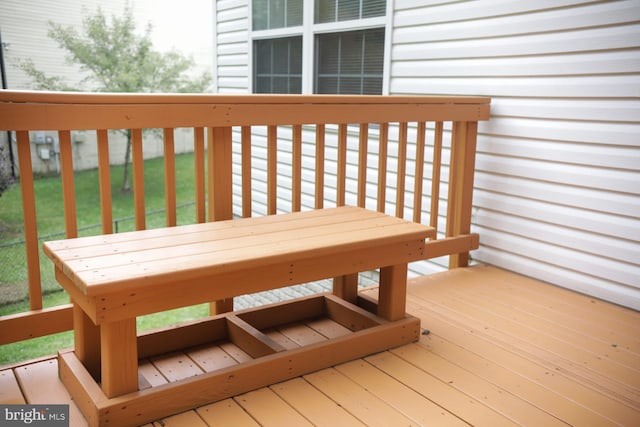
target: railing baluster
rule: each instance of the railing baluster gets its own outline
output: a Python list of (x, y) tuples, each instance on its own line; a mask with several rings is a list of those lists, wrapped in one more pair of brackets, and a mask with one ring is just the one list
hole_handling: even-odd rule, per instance
[(337, 189), (336, 200), (337, 206), (341, 206), (345, 205), (346, 181), (347, 136), (347, 124), (339, 124), (338, 131), (338, 154), (337, 177)]
[(164, 167), (165, 189), (166, 223), (168, 227), (174, 226), (177, 224), (176, 201), (176, 182), (175, 159), (174, 128), (163, 128), (164, 144)]
[(17, 131), (16, 133), (20, 174), (20, 183), (22, 196), (24, 229), (24, 233), (26, 249), (27, 269), (29, 288), (30, 310), (37, 310), (42, 308), (41, 273), (39, 259), (38, 240), (34, 184), (29, 133), (28, 131)]
[(134, 204), (135, 224), (136, 230), (144, 230), (146, 227), (145, 206), (144, 187), (144, 166), (142, 129), (132, 129), (132, 156), (133, 178), (134, 184), (133, 188), (134, 194)]
[(325, 153), (325, 124), (318, 124), (316, 127), (316, 137), (315, 142), (316, 146), (315, 155), (315, 209), (322, 209), (324, 205), (324, 195)]
[(194, 130), (194, 170), (195, 196), (196, 218), (196, 223), (204, 223), (206, 220), (205, 172), (205, 145), (204, 128), (200, 127), (196, 127)]
[(251, 126), (243, 126), (241, 129), (241, 135), (242, 167), (241, 165), (242, 173), (242, 216), (246, 218), (252, 216), (252, 160), (251, 137)]
[(97, 131), (98, 170), (99, 175), (100, 197), (102, 228), (104, 234), (109, 234), (113, 233), (112, 204), (111, 188), (110, 169), (109, 151), (108, 130), (102, 129)]
[(277, 210), (277, 126), (273, 125), (268, 127), (267, 156), (267, 211), (268, 215), (276, 214)]
[(233, 215), (232, 200), (232, 127), (217, 127), (215, 128), (209, 128), (208, 147), (208, 166), (209, 220), (216, 221), (232, 219)]
[(408, 126), (407, 122), (401, 122), (399, 131), (397, 167), (397, 182), (396, 187), (397, 191), (396, 196), (396, 217), (403, 218), (404, 214), (404, 210), (405, 182), (406, 174), (407, 140)]
[(359, 153), (358, 176), (358, 207), (365, 207), (366, 201), (366, 189), (368, 144), (368, 123), (362, 123), (360, 126)]
[(378, 183), (377, 206), (377, 211), (384, 213), (386, 209), (386, 198), (387, 176), (388, 143), (388, 139), (389, 123), (380, 123), (380, 129), (378, 161)]
[(417, 223), (421, 223), (422, 201), (423, 182), (424, 174), (424, 161), (425, 139), (426, 126), (425, 122), (418, 122), (417, 131), (415, 169), (414, 190), (413, 221)]
[(302, 160), (302, 125), (294, 125), (292, 128), (293, 133), (292, 162), (292, 211), (296, 212), (301, 210), (302, 182), (301, 183)]
[(66, 236), (68, 238), (73, 238), (77, 237), (77, 224), (74, 179), (73, 161), (72, 156), (71, 135), (69, 130), (58, 131), (60, 152), (60, 166), (64, 212)]
[(457, 204), (459, 199), (456, 195), (460, 185), (459, 180), (459, 175), (456, 168), (460, 167), (460, 157), (461, 152), (458, 148), (458, 142), (462, 129), (463, 123), (459, 122), (453, 122), (451, 133), (451, 143), (449, 168), (448, 191), (448, 198), (445, 233), (447, 237), (454, 236), (458, 217), (456, 214), (458, 208)]
[(434, 142), (433, 151), (431, 201), (430, 212), (430, 226), (434, 228), (437, 234), (439, 211), (439, 201), (440, 185), (441, 165), (442, 149), (443, 127), (443, 122), (439, 121), (435, 123)]

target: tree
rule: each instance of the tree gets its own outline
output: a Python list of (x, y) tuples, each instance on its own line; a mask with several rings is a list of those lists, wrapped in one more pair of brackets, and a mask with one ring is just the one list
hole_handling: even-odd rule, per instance
[[(143, 36), (136, 33), (136, 25), (131, 8), (127, 5), (121, 18), (113, 15), (109, 21), (99, 7), (94, 15), (84, 17), (81, 35), (72, 27), (65, 27), (50, 21), (48, 36), (57, 42), (59, 46), (68, 52), (68, 60), (72, 63), (77, 64), (86, 76), (81, 82), (81, 87), (72, 88), (64, 83), (61, 78), (48, 76), (37, 69), (31, 60), (22, 61), (20, 66), (33, 80), (37, 88), (43, 90), (90, 90), (102, 92), (203, 92), (210, 85), (211, 77), (207, 72), (193, 78), (189, 73), (194, 64), (193, 60), (175, 51), (159, 52), (153, 49), (151, 38), (152, 25), (148, 23)], [(123, 191), (130, 191), (129, 166), (131, 155), (131, 130), (124, 130), (127, 141), (124, 163)], [(89, 89), (82, 89), (86, 85)]]

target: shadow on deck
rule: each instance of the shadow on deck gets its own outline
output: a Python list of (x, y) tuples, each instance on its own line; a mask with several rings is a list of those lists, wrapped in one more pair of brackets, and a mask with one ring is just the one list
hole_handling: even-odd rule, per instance
[[(578, 425), (582, 426), (637, 425), (640, 421), (640, 313), (491, 267), (475, 266), (412, 279), (409, 283), (407, 312), (421, 319), (424, 330), (419, 343), (407, 345), (247, 393), (157, 421), (154, 426), (273, 425), (489, 425)], [(70, 403), (70, 398), (57, 376), (57, 361), (50, 358), (0, 371), (0, 403)], [(231, 347), (200, 348), (156, 358), (141, 366), (140, 372), (151, 386), (199, 374), (209, 364), (231, 364), (243, 360), (241, 350)], [(330, 324), (308, 324), (281, 328), (274, 332), (285, 345), (298, 345), (339, 332)], [(71, 426), (87, 425), (75, 405), (71, 401)], [(375, 297), (376, 288), (363, 291)]]

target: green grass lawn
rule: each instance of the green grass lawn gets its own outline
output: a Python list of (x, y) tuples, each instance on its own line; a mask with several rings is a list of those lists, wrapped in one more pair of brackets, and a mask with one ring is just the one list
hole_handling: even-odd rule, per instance
[[(28, 294), (24, 245), (5, 245), (23, 238), (23, 222), (20, 186), (15, 184), (0, 196), (0, 268), (0, 315), (28, 311), (29, 305), (25, 298)], [(36, 207), (39, 236), (49, 236), (64, 232), (64, 217), (60, 176), (35, 178)], [(75, 186), (77, 221), (80, 235), (101, 234), (101, 225), (98, 174), (97, 170), (75, 172)], [(58, 349), (72, 347), (72, 333), (68, 332), (0, 347), (0, 365), (55, 353)], [(164, 213), (148, 214), (165, 208), (164, 188), (164, 163), (162, 157), (145, 161), (144, 167), (145, 183), (145, 203), (147, 214), (147, 229), (166, 225)], [(195, 208), (189, 204), (194, 198), (193, 154), (176, 155), (176, 181), (177, 205), (186, 205), (178, 209), (178, 224), (193, 223), (195, 219)], [(113, 217), (120, 232), (134, 230), (133, 213), (133, 193), (120, 191), (122, 183), (122, 166), (113, 166), (111, 170)], [(207, 315), (209, 307), (205, 304), (142, 317), (138, 319), (138, 330), (146, 330), (173, 324)], [(48, 307), (68, 303), (68, 297), (55, 282), (51, 262), (41, 253), (41, 272), (44, 296), (43, 305)], [(65, 238), (63, 233), (48, 240)]]

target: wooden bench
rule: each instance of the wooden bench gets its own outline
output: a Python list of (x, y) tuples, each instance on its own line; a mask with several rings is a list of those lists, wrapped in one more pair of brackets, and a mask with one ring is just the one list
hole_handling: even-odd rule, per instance
[[(345, 207), (215, 222), (55, 241), (44, 243), (44, 251), (54, 263), (57, 279), (74, 301), (75, 352), (62, 352), (59, 358), (60, 376), (92, 425), (136, 425), (192, 407), (417, 340), (420, 332), (419, 320), (405, 314), (407, 263), (424, 258), (425, 240), (436, 237), (434, 228), (361, 208)], [(137, 337), (136, 316), (317, 280), (334, 277), (334, 294), (299, 299), (268, 307), (216, 316), (178, 328)], [(253, 361), (160, 387), (150, 388), (138, 379), (138, 359), (203, 343), (227, 339), (254, 357)], [(352, 332), (306, 348), (286, 350), (263, 333), (266, 328), (324, 315)], [(380, 268), (379, 301), (376, 308), (360, 300), (357, 293), (357, 273)]]

